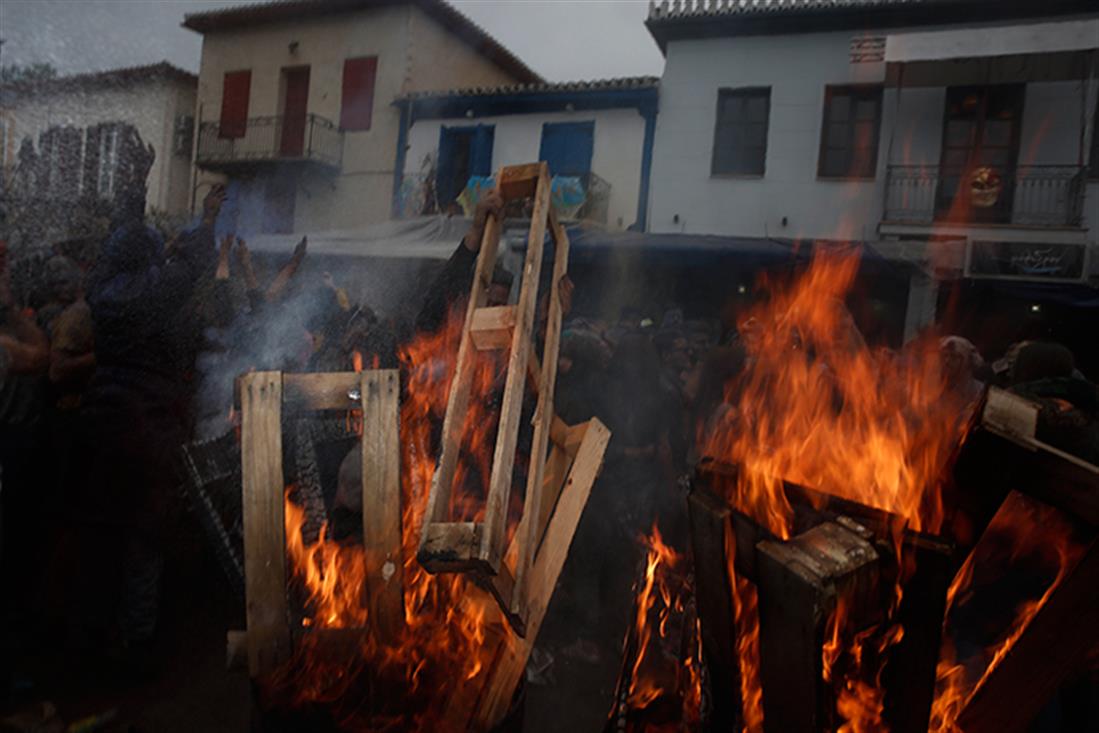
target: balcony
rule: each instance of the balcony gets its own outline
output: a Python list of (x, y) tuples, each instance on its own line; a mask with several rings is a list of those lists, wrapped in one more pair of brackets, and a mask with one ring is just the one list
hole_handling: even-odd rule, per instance
[(310, 167), (329, 173), (338, 172), (342, 164), (343, 134), (331, 121), (310, 113), (302, 119), (273, 116), (249, 118), (244, 125), (225, 131), (219, 122), (205, 122), (200, 125), (195, 164), (201, 168), (227, 173), (254, 172), (262, 168), (283, 165)]
[(1020, 165), (1007, 172), (999, 172), (988, 166), (964, 169), (946, 169), (940, 166), (889, 165), (887, 171), (882, 228), (893, 227), (1013, 227), (1033, 229), (1080, 229), (1086, 184), (1086, 168), (1075, 165)]

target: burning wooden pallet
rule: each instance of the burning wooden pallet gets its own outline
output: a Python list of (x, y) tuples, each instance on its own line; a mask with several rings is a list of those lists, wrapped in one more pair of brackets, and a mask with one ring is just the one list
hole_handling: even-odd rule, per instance
[[(951, 546), (942, 539), (906, 529), (903, 522), (888, 513), (788, 483), (783, 486), (794, 515), (794, 535), (783, 541), (725, 501), (738, 477), (735, 466), (708, 461), (699, 468), (689, 499), (702, 644), (714, 693), (713, 720), (718, 727), (744, 725), (740, 653), (748, 641), (738, 629), (738, 604), (748, 603), (736, 584), (747, 585), (758, 609), (759, 680), (765, 730), (813, 733), (834, 728), (838, 674), (826, 679), (826, 647), (840, 632), (830, 625), (841, 607), (849, 635), (869, 629), (883, 620), (899, 579), (904, 592), (894, 619), (904, 625), (905, 634), (890, 650), (891, 664), (886, 667), (882, 717), (894, 731), (926, 731), (932, 703), (943, 607), (950, 578)], [(904, 684), (889, 685), (892, 668), (904, 669)], [(914, 565), (903, 566), (896, 560), (899, 541), (902, 557), (913, 557)]]
[[(503, 168), (497, 175), (498, 188), (505, 201), (534, 197), (520, 291), (516, 305), (485, 307), (501, 233), (501, 223), (491, 216), (486, 224), (468, 304), (444, 421), (441, 455), (432, 483), (418, 557), (420, 564), (431, 572), (471, 572), (492, 591), (517, 634), (530, 634), (532, 606), (540, 584), (547, 579), (544, 565), (555, 548), (539, 551), (551, 514), (568, 477), (568, 465), (586, 431), (599, 422), (571, 428), (556, 416), (553, 405), (562, 316), (559, 290), (568, 268), (569, 238), (550, 206), (550, 174), (545, 163)], [(448, 510), (460, 449), (461, 430), (466, 418), (470, 396), (473, 350), (508, 349), (506, 376), (483, 522), (456, 522), (449, 519)], [(509, 501), (525, 385), (528, 379), (538, 396), (523, 512), (514, 539), (505, 551), (506, 511)], [(541, 360), (534, 349), (532, 339), (546, 232), (554, 243), (553, 270), (549, 285), (547, 324)]]

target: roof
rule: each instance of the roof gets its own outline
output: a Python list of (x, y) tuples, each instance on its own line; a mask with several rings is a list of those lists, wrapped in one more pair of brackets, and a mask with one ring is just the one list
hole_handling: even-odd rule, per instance
[(658, 100), (659, 78), (646, 76), (580, 81), (508, 85), (436, 91), (413, 92), (397, 99), (394, 104), (407, 110), (409, 124), (421, 119), (473, 118), (568, 111), (636, 108), (642, 114), (655, 114)]
[(6, 92), (18, 94), (38, 94), (116, 86), (146, 81), (165, 80), (182, 82), (191, 85), (197, 85), (197, 76), (164, 61), (154, 64), (122, 68), (58, 77), (53, 79), (11, 83), (0, 85), (0, 89)]
[(647, 89), (656, 89), (659, 85), (659, 77), (644, 76), (640, 77), (625, 77), (584, 81), (550, 82), (503, 85), (498, 86), (462, 88), (439, 91), (417, 91), (405, 95), (400, 99), (421, 99), (428, 98), (490, 96), (529, 94), (578, 93)]
[(646, 25), (662, 50), (670, 40), (736, 35), (797, 33), (849, 29), (867, 30), (917, 25), (934, 26), (954, 23), (1000, 21), (1024, 18), (1095, 12), (1094, 0), (915, 0), (657, 0), (651, 2)]
[(273, 0), (271, 1), (185, 15), (183, 26), (203, 34), (255, 26), (259, 24), (282, 22), (400, 4), (414, 4), (472, 47), (524, 83), (538, 83), (544, 79), (481, 27), (443, 0)]

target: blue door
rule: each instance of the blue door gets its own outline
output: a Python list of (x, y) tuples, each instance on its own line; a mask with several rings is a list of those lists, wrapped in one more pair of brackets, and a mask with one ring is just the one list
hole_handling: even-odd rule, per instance
[(477, 125), (458, 127), (441, 127), (436, 182), (436, 194), (441, 209), (445, 210), (461, 194), (471, 176), (491, 176), (492, 154), (494, 138), (494, 125)]
[(586, 122), (548, 123), (543, 124), (539, 159), (547, 162), (552, 176), (584, 176), (591, 172), (595, 121)]

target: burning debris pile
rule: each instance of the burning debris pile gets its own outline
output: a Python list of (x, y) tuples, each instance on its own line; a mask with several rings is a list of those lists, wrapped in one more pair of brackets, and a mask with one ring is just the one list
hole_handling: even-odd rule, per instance
[[(869, 349), (842, 305), (858, 266), (857, 254), (817, 251), (809, 268), (790, 283), (768, 283), (766, 301), (750, 313), (744, 333), (748, 367), (726, 387), (724, 408), (699, 432), (705, 458), (696, 470), (690, 500), (694, 579), (671, 596), (661, 581), (656, 605), (678, 611), (697, 606), (703, 673), (689, 676), (699, 690), (684, 691), (682, 677), (669, 676), (670, 665), (639, 683), (646, 640), (665, 637), (668, 613), (640, 617), (625, 649), (637, 662), (625, 672), (613, 719), (621, 730), (703, 730), (688, 714), (666, 728), (659, 717), (633, 726), (657, 699), (713, 701), (701, 712), (705, 723), (717, 730), (770, 731), (933, 731), (943, 733), (1022, 729), (1057, 686), (1056, 681), (1042, 683), (1045, 696), (1031, 695), (1024, 714), (1009, 720), (993, 711), (1033, 684), (1018, 659), (1041, 653), (1020, 643), (1043, 608), (1048, 620), (1066, 612), (1049, 602), (1074, 569), (1077, 588), (1091, 580), (1095, 542), (1094, 511), (1082, 492), (1096, 489), (1094, 468), (1068, 457), (1056, 473), (1072, 472), (1073, 490), (1058, 491), (1033, 471), (1015, 473), (1019, 484), (973, 486), (973, 477), (953, 470), (959, 455), (974, 463), (967, 436), (987, 441), (989, 410), (949, 380), (936, 343), (915, 341), (901, 353)], [(992, 520), (969, 513), (979, 541), (967, 556), (955, 547), (952, 523), (962, 520), (957, 494), (980, 490), (1004, 502)], [(677, 567), (681, 559), (665, 555), (654, 531), (647, 580), (637, 595), (641, 611), (653, 607), (653, 567)], [(1040, 495), (1052, 505), (1007, 491), (1010, 487)], [(1058, 658), (1081, 660), (1083, 653), (1061, 648)], [(690, 670), (698, 658), (682, 653), (677, 662)], [(1095, 615), (1095, 602), (1082, 602), (1078, 610)], [(1003, 671), (1003, 660), (1015, 654), (1012, 671)]]

